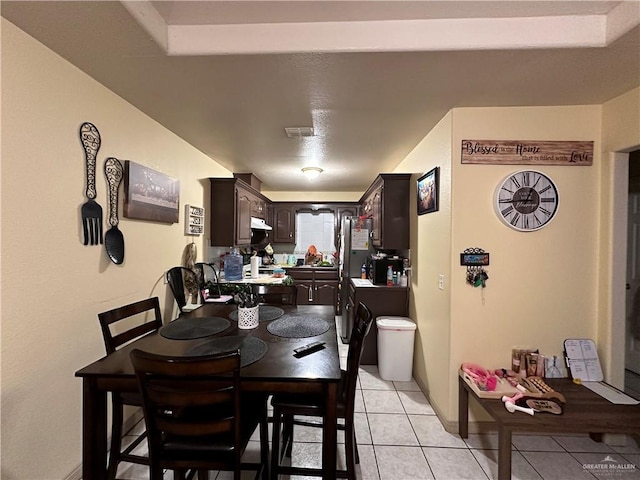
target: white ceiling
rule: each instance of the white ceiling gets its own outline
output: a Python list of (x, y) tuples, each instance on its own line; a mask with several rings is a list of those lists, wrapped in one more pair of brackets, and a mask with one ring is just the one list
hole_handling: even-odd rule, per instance
[[(292, 190), (363, 191), (378, 172), (390, 172), (447, 112), (454, 107), (599, 104), (640, 85), (640, 0), (616, 1), (376, 1), (140, 1), (136, 2), (56, 1), (1, 1), (1, 15), (233, 172), (252, 172), (263, 181), (263, 190)], [(317, 136), (308, 138), (286, 138), (284, 127), (313, 126)], [(325, 172), (311, 184), (299, 173), (302, 166), (320, 166)]]

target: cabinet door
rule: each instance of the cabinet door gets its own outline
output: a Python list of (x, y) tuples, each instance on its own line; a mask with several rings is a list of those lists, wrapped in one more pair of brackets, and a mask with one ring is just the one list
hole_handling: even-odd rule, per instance
[(273, 241), (277, 243), (295, 243), (295, 209), (291, 206), (276, 206), (274, 209), (274, 239)]
[(236, 192), (236, 245), (245, 245), (251, 243), (251, 222), (252, 200), (252, 195), (251, 195), (243, 189), (237, 187)]
[(260, 198), (256, 197), (252, 197), (251, 202), (251, 215), (258, 218), (266, 219), (266, 205), (264, 201)]
[(337, 300), (338, 282), (336, 281), (331, 282), (323, 281), (317, 281), (317, 279), (314, 283), (314, 304), (321, 305), (335, 305)]

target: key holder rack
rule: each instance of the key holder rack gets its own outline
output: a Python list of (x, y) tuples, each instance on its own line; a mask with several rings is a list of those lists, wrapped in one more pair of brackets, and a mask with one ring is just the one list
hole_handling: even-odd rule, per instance
[(484, 267), (489, 265), (489, 254), (480, 248), (472, 247), (464, 250), (460, 255), (460, 264), (467, 267), (466, 274), (466, 283), (474, 287), (486, 288), (486, 281), (489, 277), (484, 268)]

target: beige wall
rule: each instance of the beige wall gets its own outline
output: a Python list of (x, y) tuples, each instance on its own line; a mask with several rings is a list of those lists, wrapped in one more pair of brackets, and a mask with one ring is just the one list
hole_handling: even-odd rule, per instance
[[(208, 205), (208, 176), (229, 176), (230, 173), (3, 19), (2, 24), (2, 90), (1, 251), (2, 461), (0, 477), (7, 480), (66, 478), (81, 462), (81, 380), (74, 377), (75, 371), (105, 354), (96, 314), (101, 311), (151, 296), (160, 296), (166, 318), (172, 314), (173, 300), (162, 280), (164, 270), (181, 262), (182, 251), (191, 238), (184, 235), (182, 209), (179, 224), (173, 225), (122, 218), (122, 189), (120, 207), (121, 226), (127, 251), (123, 266), (112, 265), (101, 246), (82, 246), (79, 207), (85, 201), (84, 156), (78, 137), (79, 125), (90, 120), (99, 130), (103, 141), (98, 156), (97, 199), (106, 214), (107, 201), (103, 162), (107, 156), (136, 161), (180, 180), (181, 204)], [(205, 238), (195, 237), (201, 259)]]
[(443, 291), (438, 289), (438, 274), (444, 274), (447, 286), (451, 280), (451, 231), (452, 221), (451, 200), (452, 116), (450, 112), (438, 124), (414, 149), (397, 168), (396, 172), (413, 172), (411, 199), (416, 198), (415, 180), (435, 166), (440, 166), (440, 183), (439, 208), (438, 212), (417, 216), (416, 202), (411, 201), (411, 238), (410, 242), (412, 269), (410, 277), (411, 296), (409, 316), (416, 321), (417, 327), (414, 360), (414, 377), (424, 391), (428, 392), (432, 404), (439, 414), (448, 416), (451, 337), (451, 309), (449, 287)]

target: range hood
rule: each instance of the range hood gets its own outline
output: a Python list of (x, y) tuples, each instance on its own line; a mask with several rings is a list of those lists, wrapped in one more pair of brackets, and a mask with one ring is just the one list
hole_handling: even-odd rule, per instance
[(262, 230), (272, 230), (272, 227), (266, 224), (265, 220), (255, 217), (251, 217), (251, 229)]

